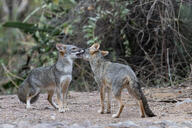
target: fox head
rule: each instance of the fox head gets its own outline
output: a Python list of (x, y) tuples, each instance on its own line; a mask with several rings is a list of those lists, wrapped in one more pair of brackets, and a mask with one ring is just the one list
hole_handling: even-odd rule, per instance
[(61, 57), (68, 57), (73, 59), (78, 58), (82, 58), (82, 53), (83, 55), (84, 51), (82, 48), (79, 48), (73, 45), (67, 45), (59, 43), (56, 44), (56, 49), (58, 50)]
[(104, 58), (104, 56), (108, 55), (109, 53), (110, 52), (106, 51), (99, 50), (100, 46), (100, 44), (98, 43), (93, 44), (91, 47), (90, 47), (84, 50), (86, 51), (83, 53), (83, 59), (88, 61), (92, 60), (96, 60)]

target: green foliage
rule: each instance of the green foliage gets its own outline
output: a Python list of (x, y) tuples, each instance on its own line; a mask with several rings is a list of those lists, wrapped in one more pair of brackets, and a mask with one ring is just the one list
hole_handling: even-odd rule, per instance
[(100, 41), (96, 35), (95, 37), (94, 30), (95, 32), (96, 23), (99, 17), (93, 17), (95, 18), (91, 17), (90, 17), (88, 21), (88, 24), (83, 26), (83, 32), (85, 33), (84, 37), (88, 40), (87, 43), (89, 45), (91, 45), (97, 42), (97, 43), (101, 43), (101, 39)]
[[(29, 65), (36, 67), (44, 65), (51, 65), (56, 61), (57, 53), (55, 49), (56, 42), (63, 43), (73, 44), (84, 48), (96, 42), (101, 43), (102, 48), (110, 51), (109, 59), (114, 61), (121, 60), (124, 64), (128, 61), (135, 70), (136, 72), (139, 68), (138, 75), (146, 81), (150, 80), (156, 84), (161, 84), (164, 82), (170, 83), (167, 77), (167, 62), (166, 60), (167, 56), (166, 52), (168, 47), (170, 50), (170, 57), (171, 73), (174, 72), (172, 76), (174, 80), (185, 76), (187, 70), (185, 67), (189, 59), (183, 59), (186, 55), (186, 50), (182, 47), (186, 44), (181, 43), (182, 38), (178, 39), (179, 32), (182, 31), (184, 36), (187, 37), (185, 41), (190, 41), (191, 36), (191, 6), (187, 6), (180, 1), (178, 17), (172, 17), (171, 11), (167, 13), (172, 6), (166, 6), (164, 5), (171, 4), (166, 1), (156, 3), (154, 11), (150, 10), (153, 3), (146, 0), (142, 1), (128, 0), (130, 1), (116, 1), (116, 0), (89, 2), (85, 0), (80, 2), (73, 0), (42, 0), (38, 5), (25, 19), (24, 22), (11, 22), (9, 21), (2, 26), (12, 28), (18, 28), (11, 32), (17, 35), (11, 38), (21, 43), (16, 43), (22, 45), (23, 41), (19, 41), (19, 37), (22, 38), (22, 34), (19, 34), (18, 29), (23, 30), (26, 34), (30, 33), (33, 38), (32, 42), (36, 44), (26, 50), (26, 54), (32, 56)], [(93, 78), (89, 67), (87, 63), (77, 61), (76, 67), (74, 69), (74, 79), (72, 88), (83, 90), (84, 89), (95, 88), (92, 84)], [(6, 50), (7, 46), (8, 38), (0, 38), (0, 42), (7, 42), (3, 45)], [(190, 51), (191, 44), (187, 42), (187, 50)], [(179, 62), (178, 59), (185, 60), (184, 65)], [(0, 37), (3, 37), (1, 28), (6, 29), (0, 26)], [(166, 42), (165, 46), (161, 43), (165, 40)], [(148, 20), (149, 11), (151, 15)], [(81, 87), (76, 86), (75, 84), (81, 85)], [(84, 71), (85, 68), (88, 72)], [(175, 66), (177, 68), (171, 68)], [(92, 85), (89, 87), (86, 85)], [(177, 29), (174, 28), (176, 25)], [(165, 11), (167, 11), (165, 16)], [(12, 45), (16, 47), (13, 43)]]
[(6, 22), (7, 23), (3, 24), (3, 27), (12, 28), (17, 28), (22, 30), (26, 32), (33, 33), (36, 31), (46, 31), (42, 29), (39, 29), (36, 25), (32, 24), (25, 23), (19, 22)]

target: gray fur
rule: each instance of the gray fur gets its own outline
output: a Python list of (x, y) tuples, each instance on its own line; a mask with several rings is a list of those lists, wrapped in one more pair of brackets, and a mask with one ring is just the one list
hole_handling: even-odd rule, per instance
[[(115, 97), (119, 97), (121, 96), (121, 92), (123, 88), (127, 88), (128, 92), (134, 97), (138, 100), (142, 100), (144, 107), (146, 115), (151, 116), (155, 116), (148, 106), (147, 100), (144, 95), (142, 91), (138, 80), (134, 72), (131, 68), (130, 66), (117, 63), (113, 63), (105, 60), (103, 55), (102, 55), (101, 51), (96, 49), (92, 47), (89, 48), (85, 50), (85, 54), (84, 52), (83, 57), (84, 59), (89, 61), (91, 68), (94, 74), (95, 81), (96, 81), (100, 88), (104, 86), (111, 89)], [(92, 50), (93, 50), (93, 55), (89, 52)], [(123, 104), (122, 107), (123, 109)]]
[[(33, 69), (28, 76), (21, 85), (18, 90), (18, 96), (20, 100), (21, 101), (25, 103), (26, 103), (27, 97), (33, 96), (30, 102), (32, 103), (36, 101), (40, 92), (44, 90), (49, 92), (50, 91), (56, 91), (57, 93), (57, 98), (58, 98), (62, 101), (60, 102), (64, 102), (63, 95), (66, 95), (68, 87), (70, 83), (72, 78), (72, 73), (73, 61), (75, 58), (79, 58), (82, 57), (77, 54), (81, 54), (83, 51), (83, 50), (75, 46), (71, 45), (67, 45), (59, 44), (59, 47), (57, 48), (59, 51), (59, 56), (57, 61), (56, 64), (52, 65), (53, 66), (42, 67)], [(66, 81), (67, 79), (69, 83), (66, 85), (65, 86)], [(63, 88), (66, 88), (64, 92), (63, 89)], [(56, 108), (57, 107), (53, 105), (53, 107), (55, 107)]]

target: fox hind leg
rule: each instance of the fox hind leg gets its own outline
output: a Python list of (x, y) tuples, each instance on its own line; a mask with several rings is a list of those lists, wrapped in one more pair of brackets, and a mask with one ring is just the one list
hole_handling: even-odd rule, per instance
[(100, 98), (101, 108), (97, 111), (99, 112), (97, 113), (104, 114), (104, 103), (105, 95), (104, 90), (104, 86), (100, 86)]
[(48, 91), (48, 98), (47, 99), (52, 106), (56, 109), (58, 109), (58, 107), (55, 103), (55, 101), (54, 103), (52, 98), (54, 94), (54, 91), (52, 90), (50, 91)]
[[(135, 88), (132, 87), (136, 87), (139, 85), (135, 85), (138, 83), (132, 83), (134, 82), (130, 83), (131, 84), (127, 86), (127, 89), (130, 95), (131, 95), (138, 101), (141, 113), (141, 117), (144, 118), (146, 113), (145, 108), (144, 104), (145, 105), (143, 102), (142, 97), (144, 97), (144, 96), (140, 88), (141, 87)], [(130, 86), (131, 85), (133, 86)]]
[(124, 105), (121, 99), (121, 95), (117, 95), (119, 96), (115, 96), (115, 98), (118, 102), (119, 106), (119, 111), (118, 109), (117, 113), (112, 115), (113, 118), (119, 118), (120, 115), (124, 107)]
[(107, 96), (107, 114), (110, 114), (111, 112), (111, 89), (110, 88), (106, 88)]
[[(31, 108), (31, 99), (32, 99), (37, 95), (39, 95), (40, 91), (39, 89), (35, 89), (35, 92), (34, 90), (29, 93), (32, 93), (28, 95), (26, 99), (26, 108), (29, 109)], [(34, 91), (34, 92), (33, 93), (33, 91)]]
[(27, 109), (30, 109), (31, 107), (30, 100), (31, 102), (31, 97), (27, 97), (26, 106)]
[(142, 100), (139, 100), (139, 102), (141, 113), (141, 117), (144, 118), (145, 117), (145, 113), (144, 106)]

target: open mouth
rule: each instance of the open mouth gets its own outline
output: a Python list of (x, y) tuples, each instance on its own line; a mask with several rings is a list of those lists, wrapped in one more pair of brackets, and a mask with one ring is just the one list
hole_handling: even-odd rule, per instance
[(75, 55), (78, 57), (82, 57), (84, 52), (86, 51), (82, 50), (80, 52)]

